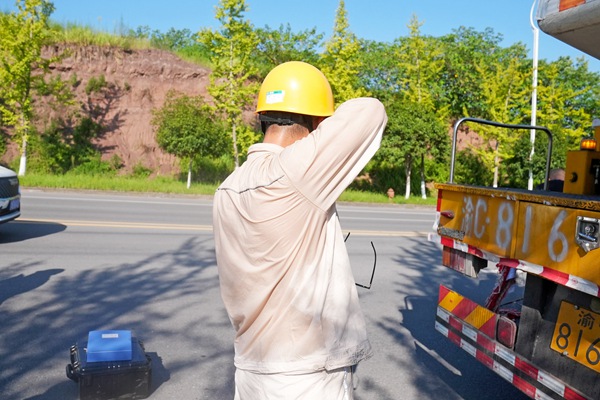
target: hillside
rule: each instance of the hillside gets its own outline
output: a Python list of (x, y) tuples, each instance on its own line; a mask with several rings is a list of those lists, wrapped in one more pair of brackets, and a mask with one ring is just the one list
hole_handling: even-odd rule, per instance
[[(193, 96), (202, 95), (210, 100), (207, 90), (210, 70), (195, 64), (184, 61), (170, 52), (155, 49), (133, 50), (111, 47), (87, 46), (69, 46), (62, 45), (43, 48), (43, 57), (50, 58), (62, 54), (66, 55), (61, 61), (51, 66), (51, 75), (59, 75), (64, 82), (78, 81), (72, 90), (83, 107), (83, 113), (94, 114), (95, 120), (105, 128), (101, 136), (94, 142), (105, 160), (109, 160), (115, 154), (119, 156), (127, 173), (135, 166), (141, 165), (150, 169), (160, 175), (170, 175), (179, 171), (179, 161), (174, 157), (165, 153), (158, 147), (151, 122), (153, 109), (161, 107), (169, 90), (173, 90)], [(42, 130), (49, 119), (58, 117), (64, 111), (42, 101), (37, 103), (35, 111), (41, 114), (38, 128)], [(458, 146), (459, 150), (471, 144), (476, 146), (481, 145), (481, 140), (475, 133), (463, 131), (459, 133)], [(107, 83), (107, 88), (99, 93), (86, 94), (86, 86), (91, 79), (98, 79), (102, 75)], [(13, 143), (2, 159), (6, 162), (18, 158), (18, 147)], [(253, 113), (249, 110), (244, 117), (249, 121), (253, 118)]]
[[(139, 164), (155, 171), (159, 174), (170, 174), (178, 170), (178, 161), (172, 156), (164, 153), (157, 145), (151, 123), (153, 109), (161, 107), (169, 90), (173, 90), (190, 95), (206, 95), (210, 71), (198, 65), (184, 61), (171, 53), (155, 49), (135, 50), (92, 46), (86, 47), (53, 46), (44, 48), (43, 57), (48, 58), (65, 53), (66, 57), (56, 64), (52, 65), (52, 74), (59, 74), (65, 82), (76, 78), (78, 83), (74, 89), (77, 99), (84, 104), (84, 110), (95, 113), (96, 118), (105, 128), (102, 136), (97, 139), (95, 143), (101, 151), (104, 159), (109, 159), (116, 153), (122, 160), (126, 171)], [(107, 89), (99, 93), (86, 94), (85, 88), (90, 79), (97, 79), (103, 75), (107, 83)], [(59, 111), (47, 106), (43, 108), (46, 117), (55, 115)]]

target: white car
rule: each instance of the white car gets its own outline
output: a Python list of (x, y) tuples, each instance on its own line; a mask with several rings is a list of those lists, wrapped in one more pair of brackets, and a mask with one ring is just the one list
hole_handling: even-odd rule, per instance
[(19, 180), (17, 174), (13, 171), (0, 165), (0, 224), (13, 220), (20, 216), (20, 193)]

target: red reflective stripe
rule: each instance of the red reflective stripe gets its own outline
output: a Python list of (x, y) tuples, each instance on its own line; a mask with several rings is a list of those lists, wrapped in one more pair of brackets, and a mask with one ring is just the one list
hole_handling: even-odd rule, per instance
[(494, 338), (496, 334), (496, 330), (497, 320), (498, 318), (496, 314), (493, 314), (495, 315), (491, 318), (480, 327), (479, 330), (490, 337)]
[(450, 291), (451, 290), (442, 285), (440, 285), (439, 289), (438, 304), (441, 302)]
[(438, 191), (438, 195), (437, 202), (436, 211), (439, 212), (441, 211), (442, 193), (444, 191), (440, 190)]
[(518, 259), (506, 258), (500, 258), (498, 265), (499, 264), (513, 268), (517, 268), (520, 264), (519, 260)]
[(479, 249), (470, 245), (468, 245), (468, 253), (476, 256), (480, 258), (484, 258), (484, 256), (483, 252)]
[(454, 246), (454, 240), (443, 236), (441, 238), (441, 244), (447, 247), (453, 248)]
[(459, 318), (463, 320), (469, 316), (473, 310), (475, 310), (478, 306), (477, 304), (465, 298), (463, 298), (456, 306), (452, 311), (452, 314), (456, 315)]
[(586, 398), (573, 391), (571, 388), (567, 387), (565, 387), (564, 396), (563, 396), (565, 400), (585, 400)]
[[(562, 285), (600, 298), (600, 286), (596, 283), (579, 277), (554, 270), (544, 266), (517, 259), (507, 258), (499, 258), (492, 253), (482, 250), (468, 244), (468, 253), (475, 255), (483, 259), (511, 267), (517, 268), (523, 271), (540, 276)], [(447, 238), (441, 237), (440, 243), (444, 244), (445, 246), (460, 250), (464, 249), (464, 243)], [(542, 272), (538, 273), (541, 268)]]
[(493, 363), (494, 365), (493, 359), (486, 354), (486, 353), (479, 350), (477, 350), (476, 353), (476, 359), (486, 366), (491, 369), (493, 369)]
[(538, 374), (538, 369), (532, 366), (528, 363), (524, 361), (519, 358), (516, 358), (515, 363), (515, 367), (529, 376), (537, 380)]
[[(456, 345), (460, 347), (461, 341), (461, 339), (459, 335), (450, 330), (448, 332), (448, 339)], [(452, 318), (451, 319), (452, 321)]]
[(528, 382), (517, 375), (513, 375), (513, 385), (515, 386), (527, 395), (532, 398), (536, 398), (536, 388)]
[(568, 274), (544, 267), (543, 272), (539, 275), (545, 278), (549, 279), (562, 285), (566, 286), (569, 280), (569, 274)]
[(449, 322), (450, 326), (460, 331), (462, 330), (463, 322), (455, 318), (451, 317), (450, 316)]
[(496, 346), (494, 342), (484, 335), (479, 335), (478, 333), (477, 338), (477, 343), (485, 349), (491, 354), (495, 353), (495, 346)]

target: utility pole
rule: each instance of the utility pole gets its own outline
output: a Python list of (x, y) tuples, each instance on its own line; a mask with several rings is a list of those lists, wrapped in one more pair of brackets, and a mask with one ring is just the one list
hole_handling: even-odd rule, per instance
[[(531, 121), (530, 125), (536, 126), (537, 122), (537, 98), (538, 54), (539, 34), (539, 30), (534, 23), (533, 16), (534, 11), (537, 0), (534, 0), (530, 12), (530, 22), (533, 33), (533, 70), (532, 77), (533, 75), (531, 105)], [(536, 133), (536, 129), (531, 129), (530, 133), (531, 151), (529, 157), (530, 163), (528, 185), (528, 190), (533, 190), (533, 168), (531, 164), (534, 154), (534, 149)]]

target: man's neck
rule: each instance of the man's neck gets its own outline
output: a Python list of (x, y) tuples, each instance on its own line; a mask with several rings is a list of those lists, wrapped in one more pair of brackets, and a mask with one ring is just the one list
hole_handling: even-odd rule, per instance
[[(265, 143), (269, 143), (278, 145), (282, 147), (286, 147), (292, 144), (298, 140), (302, 138), (296, 135), (292, 135), (283, 128), (275, 126), (271, 126), (265, 134), (263, 141)], [(309, 134), (307, 130), (303, 137)]]

